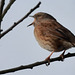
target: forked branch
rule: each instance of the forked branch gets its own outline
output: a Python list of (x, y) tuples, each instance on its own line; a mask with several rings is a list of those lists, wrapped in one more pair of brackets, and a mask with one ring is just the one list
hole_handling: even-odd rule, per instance
[(0, 39), (1, 38), (9, 32), (20, 23), (26, 18), (36, 9), (40, 6), (41, 2), (39, 2), (36, 6), (29, 11), (25, 16), (16, 22), (14, 22), (14, 24), (9, 28), (0, 35)]

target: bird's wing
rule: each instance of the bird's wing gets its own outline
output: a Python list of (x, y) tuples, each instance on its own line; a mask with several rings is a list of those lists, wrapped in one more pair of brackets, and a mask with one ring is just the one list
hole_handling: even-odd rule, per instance
[[(42, 23), (43, 27), (44, 25), (46, 29), (47, 28), (48, 31), (49, 29), (50, 33), (51, 34), (65, 40), (72, 43), (74, 42), (75, 44), (75, 35), (74, 37), (73, 33), (63, 26), (56, 21), (55, 20), (53, 21)], [(48, 26), (49, 27), (47, 27), (47, 26)]]

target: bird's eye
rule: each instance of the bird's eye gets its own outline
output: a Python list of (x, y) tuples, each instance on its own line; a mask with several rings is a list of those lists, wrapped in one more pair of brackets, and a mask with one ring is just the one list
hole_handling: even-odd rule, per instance
[(39, 17), (42, 15), (37, 15)]

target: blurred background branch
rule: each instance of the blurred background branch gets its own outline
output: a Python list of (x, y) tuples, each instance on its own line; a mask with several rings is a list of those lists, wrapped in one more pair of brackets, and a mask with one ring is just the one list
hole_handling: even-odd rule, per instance
[(1, 27), (2, 17), (3, 7), (4, 9), (5, 0), (1, 0), (0, 3), (0, 35), (2, 30)]
[(0, 5), (0, 36), (2, 31), (3, 31), (1, 28), (1, 23), (3, 19), (3, 18), (11, 6), (16, 0), (10, 0), (8, 4), (4, 10), (3, 10), (5, 2), (5, 0), (1, 0)]
[(16, 0), (10, 0), (8, 4), (5, 8), (2, 14), (2, 20), (3, 18), (12, 5)]

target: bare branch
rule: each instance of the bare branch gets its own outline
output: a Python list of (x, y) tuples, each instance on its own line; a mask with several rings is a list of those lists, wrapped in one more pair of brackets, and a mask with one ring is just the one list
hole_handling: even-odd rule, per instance
[(20, 23), (26, 18), (36, 9), (40, 6), (41, 2), (39, 2), (36, 6), (29, 11), (25, 16), (18, 21), (16, 22), (14, 22), (14, 24), (4, 32), (0, 35), (0, 39), (1, 38), (14, 28), (16, 26)]
[(3, 18), (12, 5), (16, 0), (10, 0), (9, 4), (7, 5), (2, 14), (2, 20)]
[(0, 5), (0, 19), (2, 14), (2, 13), (5, 2), (5, 0), (1, 0)]
[(3, 9), (5, 2), (5, 0), (1, 0), (0, 5), (0, 35), (2, 30), (1, 29), (1, 28), (2, 16)]
[[(39, 61), (41, 62), (36, 62), (32, 64), (22, 66), (24, 65), (21, 65), (21, 66), (9, 69), (0, 71), (0, 74), (4, 74), (14, 72), (25, 69), (34, 69), (32, 68), (40, 65), (47, 64), (49, 62), (47, 61)], [(50, 59), (50, 63), (56, 61), (62, 61), (62, 58), (61, 57), (58, 57)], [(75, 56), (75, 53), (69, 53), (65, 55), (64, 56), (64, 60), (66, 58)]]
[(5, 0), (1, 0), (0, 5), (0, 20), (1, 22), (1, 17), (3, 9), (5, 2)]

